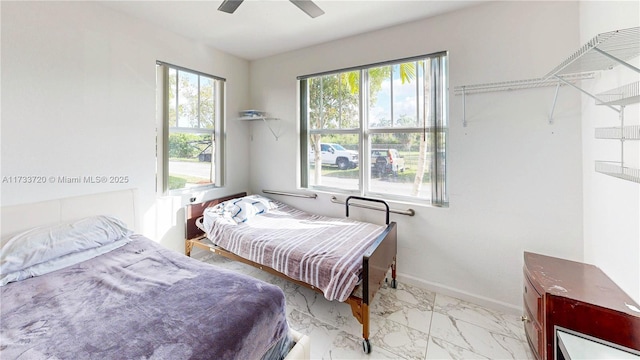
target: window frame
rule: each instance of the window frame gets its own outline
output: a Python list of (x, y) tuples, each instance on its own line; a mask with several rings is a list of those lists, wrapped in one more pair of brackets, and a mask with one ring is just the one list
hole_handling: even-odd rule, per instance
[[(447, 190), (448, 176), (448, 113), (448, 68), (449, 54), (447, 50), (435, 53), (399, 59), (306, 75), (298, 77), (300, 144), (299, 150), (300, 162), (300, 188), (352, 195), (371, 196), (400, 201), (443, 207), (448, 207), (449, 203)], [(392, 127), (369, 128), (369, 70), (378, 67), (398, 65), (404, 63), (415, 62), (430, 59), (431, 67), (427, 69), (430, 73), (431, 86), (438, 91), (430, 91), (430, 103), (432, 114), (420, 124), (419, 117), (415, 127), (394, 127), (393, 112), (391, 116)], [(401, 195), (370, 190), (370, 177), (371, 151), (375, 146), (369, 144), (372, 135), (390, 133), (422, 133), (426, 140), (428, 134), (432, 134), (427, 145), (435, 150), (431, 152), (431, 167), (427, 171), (432, 176), (430, 198), (425, 198), (408, 195)], [(351, 129), (310, 129), (308, 114), (309, 100), (308, 79), (347, 72), (359, 70), (359, 127)], [(357, 134), (359, 138), (358, 152), (359, 158), (359, 167), (358, 190), (353, 190), (323, 185), (310, 185), (309, 160), (308, 155), (311, 133), (316, 134)], [(419, 79), (416, 83), (416, 95), (420, 97)], [(421, 107), (418, 100), (416, 105), (418, 114)], [(393, 93), (391, 99), (393, 109)]]
[[(160, 124), (157, 131), (156, 152), (157, 163), (156, 180), (156, 192), (160, 195), (178, 195), (198, 191), (202, 191), (225, 186), (225, 139), (226, 135), (225, 112), (225, 103), (226, 79), (195, 70), (190, 69), (164, 62), (156, 61), (157, 81), (156, 97), (157, 107), (157, 117)], [(202, 134), (211, 134), (214, 154), (211, 159), (211, 166), (214, 180), (212, 183), (176, 189), (169, 189), (169, 133)], [(176, 70), (176, 77), (181, 72), (198, 76), (198, 103), (200, 107), (200, 78), (204, 77), (213, 80), (214, 120), (213, 129), (196, 127), (170, 127), (169, 92), (169, 74), (170, 70)], [(201, 109), (197, 109), (198, 117), (198, 125), (200, 126)], [(178, 97), (179, 91), (176, 91), (176, 102), (180, 101)], [(178, 116), (176, 112), (176, 125), (179, 125)]]

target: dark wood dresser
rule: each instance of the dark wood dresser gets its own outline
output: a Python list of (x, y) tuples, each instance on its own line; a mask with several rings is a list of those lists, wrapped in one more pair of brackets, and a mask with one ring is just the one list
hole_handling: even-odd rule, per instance
[(592, 265), (532, 253), (524, 252), (524, 313), (523, 318), (526, 335), (533, 352), (539, 360), (553, 360), (557, 327), (570, 330), (607, 342), (640, 351), (640, 306), (623, 291), (605, 274), (598, 268)]

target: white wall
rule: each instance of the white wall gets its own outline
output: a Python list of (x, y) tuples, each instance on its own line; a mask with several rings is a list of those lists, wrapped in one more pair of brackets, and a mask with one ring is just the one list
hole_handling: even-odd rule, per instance
[[(620, 126), (618, 113), (605, 107), (595, 105), (595, 101), (585, 95), (582, 100), (584, 161), (583, 170), (585, 207), (584, 211), (585, 261), (599, 267), (636, 301), (640, 303), (640, 184), (615, 178), (594, 172), (594, 160), (620, 161), (620, 142), (613, 140), (599, 140), (594, 138), (594, 129), (599, 127)], [(617, 2), (615, 6), (611, 6), (609, 2), (597, 2), (587, 1), (580, 4), (580, 32), (581, 42), (586, 43), (599, 33), (640, 26), (640, 3), (636, 1)], [(618, 66), (612, 70), (602, 72), (599, 79), (583, 84), (592, 95), (640, 80), (639, 74), (623, 66)], [(636, 141), (627, 141), (625, 148), (625, 166), (640, 168), (640, 144)], [(624, 112), (625, 125), (640, 125), (640, 104), (628, 105)], [(640, 68), (640, 60), (636, 58), (630, 63)]]
[[(580, 95), (576, 92), (565, 91), (558, 101), (554, 125), (549, 125), (547, 121), (555, 88), (537, 89), (467, 96), (468, 127), (462, 127), (462, 98), (453, 96), (453, 86), (542, 77), (579, 47), (579, 11), (577, 2), (522, 2), (489, 3), (424, 20), (320, 45), (255, 61), (250, 64), (252, 107), (264, 110), (281, 119), (281, 137), (277, 142), (262, 123), (252, 124), (251, 161), (251, 189), (256, 192), (266, 189), (296, 191), (298, 182), (296, 76), (447, 50), (450, 54), (450, 207), (445, 209), (411, 205), (416, 211), (415, 217), (392, 215), (392, 220), (398, 222), (399, 240), (398, 267), (401, 280), (434, 289), (480, 303), (516, 312), (521, 308), (523, 251), (533, 251), (576, 260), (583, 259), (581, 130), (580, 121)], [(318, 213), (343, 216), (343, 207), (329, 202), (330, 194), (321, 194), (317, 200), (280, 197), (283, 201)], [(391, 204), (398, 208), (407, 208), (406, 204)], [(365, 216), (375, 219), (376, 214)]]
[[(2, 183), (1, 205), (8, 205), (127, 188), (139, 188), (140, 210), (145, 234), (171, 248), (184, 251), (183, 206), (189, 196), (156, 199), (155, 188), (156, 146), (155, 61), (159, 60), (227, 78), (227, 110), (231, 115), (248, 106), (248, 62), (159, 29), (90, 2), (1, 2), (2, 29), (2, 81), (1, 166), (2, 176), (109, 176), (114, 175), (129, 176), (128, 184), (22, 184)], [(248, 126), (229, 121), (227, 141), (235, 150), (227, 154), (233, 168), (228, 174), (226, 190), (210, 191), (209, 196), (245, 191), (248, 185)]]

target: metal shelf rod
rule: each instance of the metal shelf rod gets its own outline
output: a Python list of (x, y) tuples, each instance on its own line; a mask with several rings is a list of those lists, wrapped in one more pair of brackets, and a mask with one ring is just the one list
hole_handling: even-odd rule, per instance
[(287, 196), (305, 198), (313, 198), (313, 199), (317, 198), (317, 194), (313, 193), (309, 194), (309, 193), (305, 194), (289, 192), (284, 191), (268, 190), (263, 189), (262, 192), (266, 194), (280, 195)]
[[(268, 122), (266, 117), (262, 117), (262, 119), (270, 131), (273, 135), (275, 138), (277, 142), (279, 138), (279, 137), (272, 128)], [(277, 118), (273, 118), (273, 120), (278, 120)]]
[(640, 73), (640, 69), (610, 54), (596, 47), (593, 48), (593, 49), (604, 56), (609, 58), (627, 67), (636, 72)]
[(466, 95), (465, 88), (463, 85), (462, 89), (462, 93), (463, 109), (463, 127), (467, 127), (466, 112)]
[(552, 106), (549, 118), (549, 124), (553, 124), (553, 116), (555, 108), (557, 101), (559, 91), (561, 83), (559, 81), (556, 87), (556, 88), (556, 89)]
[[(578, 90), (588, 96), (594, 99), (598, 102), (602, 103), (603, 101), (597, 97), (577, 86), (571, 83), (556, 75), (553, 76), (558, 79), (564, 83)], [(619, 113), (620, 113), (620, 109), (618, 109), (612, 106), (607, 104), (602, 104), (604, 105)]]

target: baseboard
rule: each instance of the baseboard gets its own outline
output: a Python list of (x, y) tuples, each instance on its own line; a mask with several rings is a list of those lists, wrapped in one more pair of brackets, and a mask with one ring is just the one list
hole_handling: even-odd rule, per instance
[(508, 314), (521, 316), (523, 311), (521, 306), (517, 306), (464, 291), (441, 284), (423, 280), (410, 275), (397, 273), (397, 279), (401, 282), (441, 294), (459, 299), (491, 309), (496, 310)]

